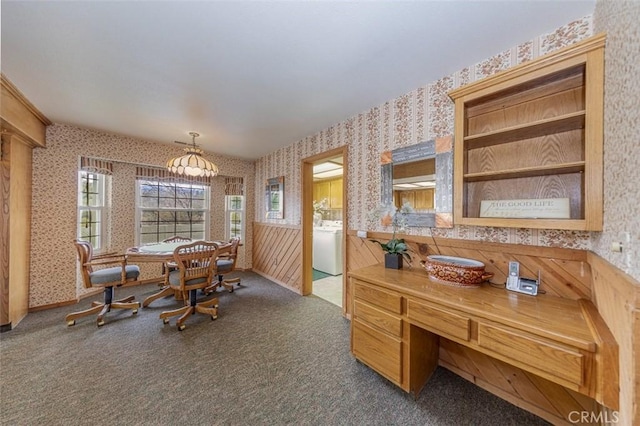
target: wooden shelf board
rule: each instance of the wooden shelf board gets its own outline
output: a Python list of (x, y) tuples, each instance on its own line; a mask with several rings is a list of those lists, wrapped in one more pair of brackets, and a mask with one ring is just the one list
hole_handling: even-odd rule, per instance
[(580, 230), (589, 230), (587, 222), (582, 219), (536, 219), (514, 218), (490, 218), (468, 217), (463, 217), (459, 218), (454, 218), (454, 222), (458, 225), (477, 226), (503, 227), (518, 228), (547, 229)]
[(555, 117), (536, 121), (476, 135), (464, 136), (465, 149), (474, 149), (526, 139), (583, 128), (585, 124), (585, 110), (575, 112)]
[(465, 174), (464, 177), (465, 182), (472, 182), (492, 180), (531, 177), (549, 175), (563, 174), (584, 172), (585, 168), (585, 161), (580, 161), (578, 162), (574, 162), (524, 168), (485, 172), (473, 173)]

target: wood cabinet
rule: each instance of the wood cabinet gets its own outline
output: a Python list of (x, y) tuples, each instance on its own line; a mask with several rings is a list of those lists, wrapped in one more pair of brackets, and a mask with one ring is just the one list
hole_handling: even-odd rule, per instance
[[(454, 199), (454, 223), (464, 225), (584, 230), (602, 230), (603, 188), (603, 122), (604, 54), (605, 35), (599, 35), (450, 92), (450, 96), (455, 102)], [(540, 218), (538, 213), (520, 213), (515, 217), (506, 217), (510, 212), (486, 215), (480, 213), (481, 202), (487, 200), (538, 200), (542, 199), (568, 199), (569, 217)]]
[[(430, 281), (424, 271), (387, 269), (378, 264), (350, 272), (353, 312), (351, 331), (351, 351), (354, 356), (406, 391), (418, 393), (439, 363), (439, 345), (445, 344), (447, 353), (457, 352), (460, 357), (467, 352), (477, 354), (476, 361), (488, 368), (487, 359), (495, 359), (502, 371), (513, 371), (514, 380), (518, 380), (518, 369), (529, 374), (537, 392), (548, 391), (551, 398), (567, 395), (566, 414), (575, 409), (575, 400), (586, 397), (617, 410), (618, 399), (616, 366), (618, 362), (616, 342), (589, 301), (567, 299), (547, 295), (531, 296), (514, 293), (488, 285), (472, 289), (448, 286)], [(611, 371), (611, 375), (601, 376), (597, 371)]]
[(341, 209), (343, 206), (343, 179), (341, 178), (314, 182), (313, 189), (313, 199), (318, 202), (326, 198), (327, 200), (327, 207), (331, 209)]
[(432, 210), (435, 208), (434, 203), (434, 189), (428, 188), (430, 189), (394, 191), (394, 203), (399, 209), (405, 202), (409, 202), (414, 209), (419, 211), (424, 210)]

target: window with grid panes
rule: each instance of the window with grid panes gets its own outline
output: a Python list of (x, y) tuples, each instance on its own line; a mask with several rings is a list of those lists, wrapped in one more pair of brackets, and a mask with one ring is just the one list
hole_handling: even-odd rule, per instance
[(107, 248), (107, 234), (106, 230), (108, 218), (107, 193), (110, 186), (110, 176), (98, 173), (80, 171), (78, 177), (78, 226), (77, 235), (79, 240), (87, 241), (91, 243), (95, 251), (98, 252)]
[(243, 240), (244, 220), (244, 196), (240, 195), (226, 195), (226, 235), (227, 239), (237, 237)]
[(209, 200), (210, 186), (206, 185), (185, 183), (167, 182), (156, 180), (137, 180), (137, 233), (136, 237), (138, 244), (145, 244), (159, 242), (176, 235), (188, 237), (194, 240), (207, 240), (209, 236), (209, 227), (210, 205)]

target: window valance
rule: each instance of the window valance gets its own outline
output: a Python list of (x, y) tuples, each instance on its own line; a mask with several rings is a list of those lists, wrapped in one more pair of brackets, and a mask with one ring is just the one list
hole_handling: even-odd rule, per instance
[(192, 184), (211, 185), (211, 177), (205, 177), (179, 176), (167, 170), (167, 169), (143, 166), (138, 166), (136, 169), (136, 179), (141, 180), (139, 179), (162, 180), (167, 182), (190, 183)]
[(107, 175), (113, 175), (113, 162), (89, 157), (80, 157), (80, 170), (85, 172), (96, 173)]
[(243, 178), (241, 177), (225, 177), (225, 195), (244, 195), (244, 191)]

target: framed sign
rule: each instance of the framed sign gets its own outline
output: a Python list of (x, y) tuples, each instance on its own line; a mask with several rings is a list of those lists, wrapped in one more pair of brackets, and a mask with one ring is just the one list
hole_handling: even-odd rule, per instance
[(266, 209), (266, 219), (284, 219), (284, 176), (274, 178), (267, 179), (266, 186), (266, 197), (265, 201)]

